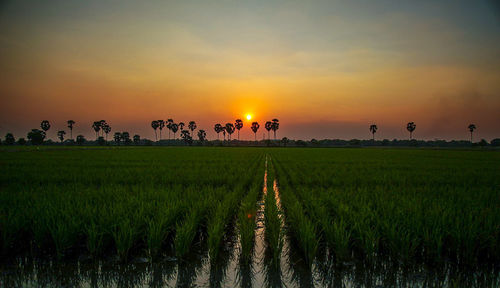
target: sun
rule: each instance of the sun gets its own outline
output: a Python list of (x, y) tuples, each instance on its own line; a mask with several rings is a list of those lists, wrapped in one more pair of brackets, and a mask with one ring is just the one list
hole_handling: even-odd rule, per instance
[(251, 114), (247, 114), (246, 117), (247, 120), (251, 120), (252, 119), (252, 115)]

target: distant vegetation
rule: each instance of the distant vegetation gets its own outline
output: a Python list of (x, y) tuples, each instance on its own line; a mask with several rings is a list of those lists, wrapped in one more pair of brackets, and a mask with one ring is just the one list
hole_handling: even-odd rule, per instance
[[(126, 131), (114, 133), (112, 141), (108, 141), (108, 135), (113, 128), (104, 120), (96, 121), (90, 126), (95, 134), (95, 139), (87, 139), (82, 135), (78, 135), (75, 140), (72, 133), (76, 123), (73, 119), (66, 122), (70, 132), (70, 138), (66, 139), (66, 131), (60, 129), (57, 134), (60, 144), (50, 140), (46, 140), (48, 131), (51, 127), (49, 120), (43, 120), (40, 125), (41, 130), (33, 128), (27, 135), (28, 141), (21, 137), (17, 143), (12, 133), (7, 133), (4, 139), (0, 144), (11, 145), (55, 145), (59, 144), (70, 145), (142, 145), (146, 146), (159, 145), (169, 145), (178, 146), (182, 145), (211, 146), (272, 146), (295, 147), (339, 147), (348, 146), (352, 147), (367, 146), (387, 146), (402, 147), (406, 146), (421, 147), (464, 147), (477, 146), (481, 147), (492, 146), (500, 146), (500, 138), (493, 139), (490, 143), (483, 139), (478, 142), (473, 142), (473, 133), (476, 129), (476, 124), (470, 124), (467, 128), (470, 133), (470, 141), (458, 140), (447, 141), (443, 140), (413, 140), (413, 133), (416, 129), (416, 123), (408, 122), (406, 127), (409, 132), (409, 140), (388, 139), (376, 140), (375, 135), (379, 128), (376, 124), (371, 124), (368, 129), (372, 135), (372, 140), (360, 139), (343, 140), (339, 139), (325, 139), (319, 140), (313, 139), (309, 141), (301, 140), (292, 140), (286, 137), (277, 140), (276, 134), (280, 126), (279, 120), (275, 119), (266, 122), (264, 126), (268, 133), (267, 139), (257, 140), (257, 133), (260, 127), (259, 122), (252, 122), (250, 128), (254, 135), (254, 141), (240, 140), (239, 134), (244, 125), (242, 119), (236, 119), (234, 123), (229, 122), (223, 125), (219, 123), (215, 124), (213, 128), (217, 135), (217, 139), (208, 140), (206, 131), (202, 129), (195, 131), (198, 127), (195, 121), (190, 121), (186, 130), (183, 122), (176, 123), (171, 119), (165, 120), (153, 120), (150, 127), (154, 130), (155, 142), (136, 134), (131, 138), (130, 133)], [(165, 127), (168, 131), (168, 140), (162, 138), (162, 132)], [(238, 135), (237, 140), (231, 138), (237, 129)], [(273, 130), (274, 140), (269, 134)], [(180, 138), (175, 137), (179, 131)], [(219, 137), (222, 132), (222, 141)]]

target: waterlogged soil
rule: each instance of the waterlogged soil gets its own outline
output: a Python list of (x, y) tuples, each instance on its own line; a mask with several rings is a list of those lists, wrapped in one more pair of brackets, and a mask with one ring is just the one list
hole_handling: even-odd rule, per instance
[[(102, 257), (98, 260), (84, 254), (76, 259), (52, 260), (47, 257), (34, 257), (30, 255), (0, 261), (0, 287), (500, 287), (500, 267), (495, 265), (486, 267), (459, 267), (453, 263), (445, 260), (432, 266), (402, 263), (379, 258), (361, 262), (336, 262), (329, 254), (326, 248), (320, 247), (317, 257), (311, 266), (306, 265), (292, 236), (285, 232), (284, 244), (281, 254), (280, 265), (271, 265), (272, 258), (264, 240), (265, 227), (264, 214), (264, 196), (268, 193), (274, 193), (277, 201), (278, 209), (282, 210), (277, 180), (273, 181), (273, 191), (267, 191), (267, 157), (262, 196), (257, 203), (259, 207), (256, 216), (255, 243), (251, 264), (240, 261), (239, 234), (235, 224), (225, 239), (224, 246), (217, 259), (210, 259), (203, 233), (199, 233), (188, 255), (182, 259), (175, 258), (173, 249), (169, 249), (162, 257), (152, 260), (143, 255), (135, 255), (127, 262), (122, 262), (115, 256)], [(282, 230), (287, 231), (286, 220), (282, 214)]]

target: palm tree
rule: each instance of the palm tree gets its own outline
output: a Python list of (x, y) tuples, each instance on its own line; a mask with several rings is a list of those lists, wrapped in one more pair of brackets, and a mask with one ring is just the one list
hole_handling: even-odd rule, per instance
[(225, 128), (227, 129), (225, 129), (228, 134), (229, 134), (228, 137), (229, 142), (231, 139), (231, 135), (234, 133), (235, 129), (234, 125), (231, 123), (226, 123)]
[(140, 142), (140, 135), (137, 134), (133, 136), (133, 140), (134, 144), (138, 145)]
[(102, 129), (106, 136), (105, 139), (107, 143), (107, 138), (109, 133), (111, 132), (111, 128), (109, 124), (106, 123), (104, 127), (102, 127)]
[(258, 122), (253, 122), (251, 126), (251, 130), (252, 130), (255, 136), (255, 142), (256, 140), (256, 134), (257, 132), (260, 127), (260, 126)]
[(168, 119), (167, 122), (166, 127), (168, 128), (169, 132), (169, 139), (170, 141), (170, 136), (171, 128), (173, 127), (171, 127), (174, 122), (173, 123), (173, 119)]
[(101, 123), (100, 121), (97, 121), (93, 122), (92, 128), (93, 128), (96, 134), (96, 141), (98, 138), (98, 132), (100, 131), (101, 127)]
[(240, 119), (236, 119), (235, 122), (235, 127), (238, 131), (238, 142), (240, 139), (240, 129), (242, 129), (243, 125), (243, 121)]
[(471, 145), (473, 142), (473, 133), (476, 128), (476, 125), (474, 124), (470, 124), (468, 127), (471, 136), (470, 137)]
[(196, 123), (194, 122), (196, 121), (190, 121), (188, 125), (189, 130), (191, 130), (191, 134), (194, 135), (194, 131), (197, 127)]
[(371, 124), (369, 129), (372, 134), (372, 139), (374, 142), (374, 135), (377, 131), (378, 129), (377, 125), (373, 124)]
[(410, 141), (412, 138), (412, 134), (413, 132), (416, 128), (416, 124), (414, 122), (410, 122), (408, 123), (407, 124), (407, 129), (410, 133)]
[(179, 129), (179, 125), (175, 123), (172, 123), (171, 128), (172, 131), (174, 135), (174, 140), (176, 139), (175, 136), (176, 133)]
[(271, 121), (267, 121), (265, 124), (265, 128), (268, 132), (268, 139), (270, 139), (270, 131), (272, 128), (272, 123)]
[(276, 132), (279, 128), (279, 120), (277, 119), (272, 119), (272, 123), (271, 128), (273, 130), (274, 134), (274, 138), (276, 141)]
[(206, 134), (205, 130), (199, 130), (197, 134), (200, 142), (204, 142), (206, 139)]
[(223, 126), (222, 125), (221, 130), (223, 134), (223, 139), (225, 142), (226, 138), (226, 128), (227, 127)]
[(61, 143), (62, 143), (64, 139), (64, 135), (67, 133), (63, 130), (61, 130), (57, 132), (58, 138), (60, 139)]
[(70, 130), (71, 140), (73, 140), (72, 133), (73, 126), (76, 122), (73, 120), (68, 120), (67, 123), (68, 126), (67, 126)]
[(222, 125), (220, 124), (215, 124), (214, 126), (214, 130), (217, 134), (217, 138), (219, 141), (219, 133), (222, 132)]
[(182, 131), (185, 125), (183, 122), (179, 122), (178, 124), (179, 130), (181, 130)]
[[(151, 127), (154, 129), (155, 135), (155, 141), (157, 141), (157, 130), (159, 126), (159, 124), (157, 120), (153, 120), (151, 123)], [(116, 133), (115, 134), (116, 136)]]
[(158, 127), (160, 131), (160, 142), (162, 139), (162, 130), (165, 126), (165, 124), (164, 120), (157, 120), (159, 126)]
[(190, 134), (189, 130), (182, 130), (181, 133), (181, 137), (184, 141), (187, 144), (191, 145), (192, 143), (192, 138)]
[(108, 123), (104, 120), (100, 120), (99, 123), (100, 121), (101, 132), (101, 136), (104, 136), (104, 132), (103, 130), (105, 129), (103, 129), (107, 124)]
[(115, 132), (114, 136), (114, 140), (119, 146), (120, 144), (120, 142), (122, 138), (122, 134), (119, 132)]
[(50, 128), (51, 126), (48, 120), (43, 120), (41, 123), (41, 128), (45, 133), (46, 135), (46, 133)]

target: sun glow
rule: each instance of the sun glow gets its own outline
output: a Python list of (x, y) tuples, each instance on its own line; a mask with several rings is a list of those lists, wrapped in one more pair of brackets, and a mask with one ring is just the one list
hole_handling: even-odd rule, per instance
[(248, 114), (247, 113), (246, 118), (247, 120), (251, 120), (252, 119), (252, 115)]

